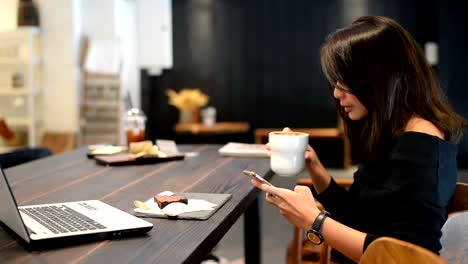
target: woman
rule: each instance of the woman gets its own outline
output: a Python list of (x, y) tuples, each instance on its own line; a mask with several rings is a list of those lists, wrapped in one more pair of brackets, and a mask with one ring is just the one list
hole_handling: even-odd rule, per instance
[(354, 176), (354, 182), (348, 191), (337, 185), (324, 168), (313, 149), (309, 145), (306, 155), (306, 168), (312, 180), (315, 196), (330, 214), (320, 213), (310, 189), (306, 187), (297, 186), (294, 191), (265, 185), (252, 179), (252, 184), (268, 193), (266, 200), (279, 208), (280, 213), (290, 222), (298, 227), (309, 231), (308, 236), (320, 244), (321, 237), (333, 248), (357, 263), (367, 246), (379, 236), (390, 236), (417, 244), (437, 253), (441, 248), (439, 241), (442, 226), (447, 219), (447, 206), (457, 181), (456, 144), (461, 138), (465, 120), (451, 109), (442, 92), (432, 68), (426, 60), (422, 51), (410, 34), (394, 21), (386, 17), (360, 17), (349, 26), (331, 34), (321, 49), (322, 69), (334, 96), (339, 113), (344, 121), (346, 132), (360, 164)]

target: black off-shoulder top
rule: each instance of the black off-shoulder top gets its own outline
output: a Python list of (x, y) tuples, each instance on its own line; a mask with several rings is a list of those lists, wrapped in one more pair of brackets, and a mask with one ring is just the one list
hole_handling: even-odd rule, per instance
[(347, 190), (337, 184), (333, 179), (327, 189), (316, 197), (331, 214), (332, 218), (348, 226), (363, 232), (367, 233), (364, 246), (364, 251), (370, 243), (378, 237), (385, 236), (393, 237), (419, 245), (432, 251), (438, 253), (441, 248), (439, 240), (441, 236), (441, 228), (447, 218), (447, 207), (450, 199), (453, 194), (457, 179), (457, 166), (456, 161), (457, 149), (455, 145), (429, 134), (414, 132), (403, 132), (395, 142), (388, 159), (383, 165), (362, 164), (355, 173), (353, 185)]

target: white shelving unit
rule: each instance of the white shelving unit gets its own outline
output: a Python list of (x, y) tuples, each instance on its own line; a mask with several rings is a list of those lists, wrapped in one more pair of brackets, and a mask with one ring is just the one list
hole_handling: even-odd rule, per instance
[[(41, 66), (40, 31), (37, 27), (21, 27), (15, 30), (0, 32), (0, 116), (4, 117), (9, 125), (16, 133), (20, 140), (14, 144), (0, 140), (0, 152), (6, 151), (23, 146), (36, 146), (39, 141), (41, 133), (42, 107)], [(21, 136), (25, 138), (21, 140)]]

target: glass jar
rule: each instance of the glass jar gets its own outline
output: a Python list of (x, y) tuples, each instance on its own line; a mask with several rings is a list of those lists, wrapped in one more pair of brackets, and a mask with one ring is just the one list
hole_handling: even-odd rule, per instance
[(126, 112), (123, 118), (124, 132), (125, 130), (127, 140), (127, 144), (130, 144), (132, 142), (137, 142), (145, 140), (145, 135), (146, 117), (142, 110), (136, 108), (132, 108)]

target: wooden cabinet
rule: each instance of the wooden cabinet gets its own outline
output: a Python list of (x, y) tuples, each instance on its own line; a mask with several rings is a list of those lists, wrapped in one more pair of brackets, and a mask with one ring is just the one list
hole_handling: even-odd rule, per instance
[(21, 27), (15, 30), (0, 32), (0, 116), (4, 117), (8, 124), (16, 134), (15, 139), (11, 141), (0, 140), (0, 152), (8, 151), (14, 148), (26, 146), (36, 146), (40, 139), (42, 127), (42, 100), (43, 89), (41, 79), (41, 63), (40, 32), (37, 27)]

